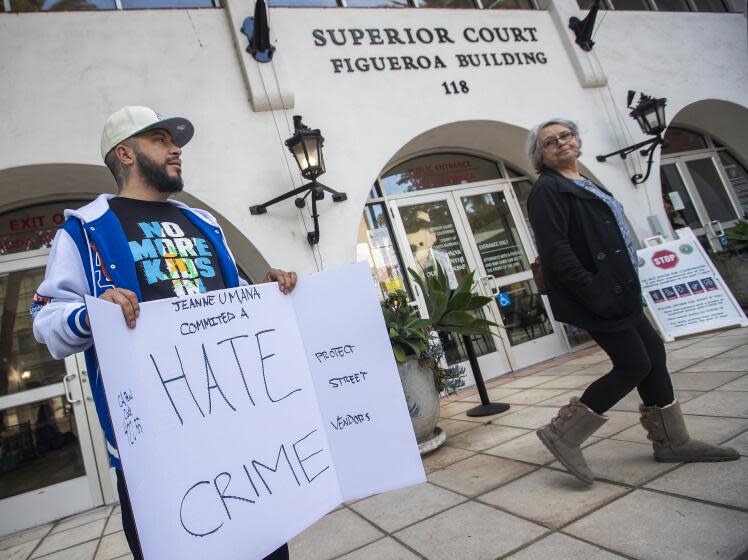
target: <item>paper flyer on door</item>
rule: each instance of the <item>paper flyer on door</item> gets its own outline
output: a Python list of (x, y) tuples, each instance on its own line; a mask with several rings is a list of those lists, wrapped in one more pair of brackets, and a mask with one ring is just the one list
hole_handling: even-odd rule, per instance
[(86, 299), (105, 390), (143, 553), (147, 560), (162, 558), (238, 560), (264, 557), (337, 506), (341, 502), (426, 481), (388, 336), (367, 264), (362, 263), (301, 278), (292, 294), (284, 297), (275, 284), (248, 286), (142, 304), (136, 328), (128, 330), (119, 306), (90, 297)]

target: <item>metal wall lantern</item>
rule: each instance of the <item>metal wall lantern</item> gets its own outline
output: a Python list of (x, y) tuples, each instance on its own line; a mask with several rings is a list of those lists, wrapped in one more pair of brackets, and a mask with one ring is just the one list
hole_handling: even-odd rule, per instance
[(295, 202), (296, 208), (304, 208), (306, 204), (306, 198), (311, 195), (311, 214), (315, 230), (307, 233), (307, 239), (310, 245), (318, 244), (320, 238), (319, 221), (319, 215), (317, 207), (317, 201), (323, 200), (325, 191), (331, 193), (333, 202), (340, 202), (348, 199), (345, 193), (336, 191), (318, 182), (317, 178), (325, 172), (324, 156), (322, 150), (324, 139), (318, 129), (313, 130), (303, 124), (301, 115), (293, 117), (295, 131), (293, 136), (285, 141), (299, 168), (302, 176), (311, 182), (290, 191), (265, 203), (250, 207), (250, 214), (255, 215), (266, 213), (269, 206), (292, 197), (296, 196)]
[(294, 157), (303, 177), (313, 181), (325, 172), (325, 167), (322, 149), (324, 143), (324, 139), (319, 129), (313, 130), (301, 123), (302, 116), (294, 116), (294, 122), (295, 134), (284, 142)]
[(630, 90), (628, 94), (628, 108), (632, 109), (629, 115), (635, 119), (644, 133), (654, 137), (644, 141), (608, 154), (595, 156), (598, 161), (605, 162), (608, 157), (619, 155), (622, 159), (626, 159), (627, 155), (639, 149), (642, 156), (648, 156), (647, 168), (644, 176), (635, 173), (631, 178), (633, 184), (641, 184), (647, 180), (651, 171), (655, 149), (664, 142), (661, 136), (667, 126), (665, 115), (666, 98), (654, 98), (642, 93), (637, 104), (633, 109), (631, 105), (636, 92)]
[[(665, 111), (666, 99), (662, 98), (656, 99), (641, 93), (640, 99), (636, 107), (630, 112), (630, 116), (636, 120), (644, 133), (650, 135), (655, 136), (661, 134), (665, 129), (667, 125), (665, 118)], [(634, 92), (630, 92), (631, 98), (633, 99)]]

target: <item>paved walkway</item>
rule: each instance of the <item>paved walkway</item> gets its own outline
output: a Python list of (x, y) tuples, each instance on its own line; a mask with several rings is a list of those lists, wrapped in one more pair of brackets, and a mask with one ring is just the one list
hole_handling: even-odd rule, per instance
[[(561, 405), (610, 368), (606, 356), (595, 347), (507, 376), (489, 384), (491, 399), (512, 404), (511, 410), (495, 417), (469, 419), (464, 412), (479, 400), (473, 389), (443, 401), (441, 426), (448, 432), (447, 445), (424, 459), (429, 483), (369, 498), (340, 507), (291, 542), (293, 560), (467, 560), (500, 559), (523, 560), (612, 560), (621, 558), (663, 560), (748, 560), (748, 431), (748, 329), (736, 329), (723, 333), (669, 343), (668, 360), (676, 390), (693, 436), (715, 443), (726, 442), (740, 450), (743, 460), (719, 464), (658, 464), (651, 459), (652, 450), (639, 423), (635, 393), (624, 399), (608, 414), (610, 421), (591, 440), (585, 454), (599, 480), (590, 488), (581, 486), (557, 464), (532, 432), (547, 422)], [(0, 559), (104, 560), (129, 558), (117, 507), (109, 506), (0, 540)]]

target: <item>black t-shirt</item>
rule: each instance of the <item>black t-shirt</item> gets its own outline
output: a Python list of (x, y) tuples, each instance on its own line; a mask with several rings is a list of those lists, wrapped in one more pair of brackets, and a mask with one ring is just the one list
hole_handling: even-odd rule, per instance
[(143, 301), (147, 301), (204, 292), (226, 288), (214, 247), (177, 207), (167, 202), (155, 202), (116, 197), (109, 200), (109, 206), (119, 220), (129, 244), (136, 270)]

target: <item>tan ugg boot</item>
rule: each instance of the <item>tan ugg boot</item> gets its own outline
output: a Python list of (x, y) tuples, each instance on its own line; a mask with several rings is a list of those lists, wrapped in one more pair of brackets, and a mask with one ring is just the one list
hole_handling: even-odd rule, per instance
[(594, 476), (583, 457), (580, 446), (586, 439), (606, 422), (607, 418), (599, 415), (581, 403), (577, 397), (573, 397), (568, 405), (561, 408), (557, 416), (547, 425), (536, 432), (540, 440), (563, 465), (576, 477), (587, 484), (593, 484)]
[(659, 462), (711, 462), (736, 460), (741, 457), (735, 449), (713, 445), (690, 438), (678, 402), (674, 401), (671, 405), (662, 408), (654, 406), (649, 407), (640, 405), (641, 423), (647, 432), (647, 436), (653, 443), (655, 460)]

